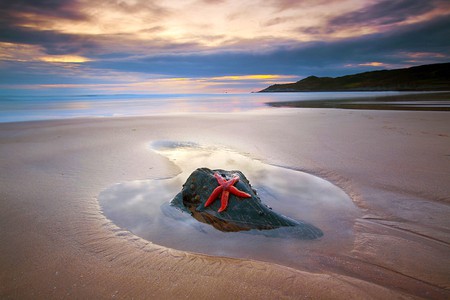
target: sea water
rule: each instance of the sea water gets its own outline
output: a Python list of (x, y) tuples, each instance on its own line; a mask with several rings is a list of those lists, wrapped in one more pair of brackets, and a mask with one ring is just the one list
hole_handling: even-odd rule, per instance
[(378, 96), (399, 95), (401, 92), (299, 92), (297, 93), (258, 93), (236, 94), (160, 94), (148, 95), (136, 94), (102, 95), (17, 96), (0, 95), (0, 123), (24, 121), (61, 119), (87, 117), (109, 117), (132, 116), (142, 116), (166, 114), (201, 113), (221, 112), (225, 113), (269, 109), (277, 109), (269, 107), (266, 103), (271, 102), (319, 100), (330, 99), (349, 99)]

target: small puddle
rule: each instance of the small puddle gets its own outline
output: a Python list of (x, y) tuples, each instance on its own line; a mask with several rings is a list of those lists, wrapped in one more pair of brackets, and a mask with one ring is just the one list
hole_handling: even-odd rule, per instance
[[(186, 142), (157, 141), (150, 144), (150, 149), (167, 158), (167, 163), (177, 165), (180, 169), (181, 173), (173, 178), (124, 182), (112, 186), (100, 193), (99, 200), (103, 213), (118, 226), (156, 244), (180, 250), (219, 256), (264, 260), (294, 267), (299, 266), (306, 267), (311, 257), (319, 255), (331, 255), (345, 252), (352, 248), (353, 237), (353, 222), (360, 214), (348, 195), (339, 188), (327, 181), (320, 178), (303, 172), (267, 164), (228, 149), (204, 146)], [(170, 201), (180, 192), (183, 184), (192, 172), (200, 167), (215, 169), (238, 170), (243, 172), (257, 192), (262, 201), (275, 211), (290, 218), (312, 224), (323, 231), (324, 236), (316, 240), (307, 240), (273, 237), (269, 235), (256, 235), (246, 231), (236, 232), (222, 232), (207, 224), (200, 223), (189, 215), (169, 205)]]

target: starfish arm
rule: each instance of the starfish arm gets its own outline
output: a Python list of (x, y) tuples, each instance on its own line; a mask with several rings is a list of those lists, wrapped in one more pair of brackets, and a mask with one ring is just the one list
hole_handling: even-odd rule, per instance
[(218, 212), (222, 212), (223, 211), (227, 208), (228, 204), (229, 195), (229, 191), (225, 190), (222, 192), (221, 201), (221, 206), (218, 211)]
[(239, 197), (247, 198), (251, 197), (251, 195), (245, 192), (239, 190), (235, 187), (234, 186), (230, 186), (229, 188), (229, 192), (230, 192), (235, 195)]
[(236, 176), (234, 177), (230, 180), (226, 182), (227, 186), (229, 187), (233, 186), (236, 182), (238, 182), (240, 178), (238, 177), (240, 176)]
[(219, 187), (216, 187), (209, 197), (205, 204), (204, 203), (204, 207), (207, 207), (214, 202), (214, 201), (219, 195), (222, 192), (223, 188), (222, 186), (217, 186)]
[(220, 176), (217, 172), (213, 174), (215, 175), (214, 176), (217, 180), (220, 186), (224, 185), (226, 182), (222, 176)]

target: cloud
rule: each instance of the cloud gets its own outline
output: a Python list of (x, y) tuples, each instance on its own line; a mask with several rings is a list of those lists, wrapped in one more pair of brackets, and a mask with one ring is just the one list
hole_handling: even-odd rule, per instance
[[(301, 76), (314, 75), (342, 75), (352, 71), (358, 71), (365, 67), (378, 66), (369, 63), (374, 62), (382, 63), (387, 67), (411, 66), (411, 58), (405, 53), (441, 53), (442, 55), (433, 55), (429, 57), (417, 57), (415, 64), (425, 63), (442, 62), (450, 60), (450, 43), (446, 37), (450, 36), (450, 18), (444, 17), (424, 23), (408, 25), (395, 32), (379, 33), (335, 41), (299, 43), (295, 46), (284, 46), (269, 52), (234, 52), (191, 53), (184, 55), (159, 55), (110, 61), (95, 61), (87, 64), (94, 68), (101, 68), (125, 71), (130, 71), (183, 77), (218, 76), (254, 74), (297, 74)], [(354, 69), (348, 69), (347, 65), (354, 65)]]
[(41, 30), (37, 28), (47, 22), (55, 18), (69, 20), (85, 20), (88, 18), (82, 13), (81, 13), (76, 2), (65, 0), (60, 1), (54, 0), (19, 0), (15, 1), (0, 1), (0, 11), (2, 11), (2, 17), (0, 20), (0, 41), (9, 43), (33, 45), (39, 45), (49, 54), (67, 54), (76, 53), (88, 48), (94, 47), (94, 43), (90, 42), (82, 37), (68, 34), (64, 34), (53, 30)]
[(264, 22), (263, 25), (266, 26), (271, 26), (285, 23), (291, 21), (295, 17), (274, 17), (276, 18), (271, 18)]
[[(391, 1), (383, 0), (367, 6), (363, 0), (356, 7), (352, 1), (297, 1), (287, 0), (255, 1), (244, 6), (234, 1), (222, 1), (200, 0), (196, 2), (150, 1), (99, 0), (93, 5), (88, 2), (71, 0), (35, 0), (2, 1), (0, 5), (5, 16), (0, 21), (0, 41), (41, 46), (47, 54), (64, 55), (78, 55), (92, 58), (110, 55), (116, 52), (127, 53), (131, 56), (144, 54), (161, 55), (168, 53), (241, 51), (256, 52), (272, 51), (277, 48), (315, 41), (326, 41), (351, 38), (371, 33), (383, 32), (377, 26), (399, 23), (421, 15), (421, 22), (425, 21), (427, 13), (445, 6), (441, 0), (427, 1), (409, 0)], [(244, 8), (251, 9), (250, 15)]]
[(76, 1), (70, 0), (15, 0), (13, 1), (0, 1), (0, 9), (2, 12), (2, 19), (10, 24), (19, 25), (24, 21), (23, 17), (26, 15), (41, 16), (42, 20), (45, 17), (55, 17), (76, 20), (84, 19), (87, 17), (80, 11), (80, 7)]
[(95, 4), (101, 3), (101, 6), (108, 8), (113, 7), (117, 10), (122, 11), (128, 14), (133, 14), (138, 13), (144, 11), (152, 15), (159, 16), (165, 16), (170, 14), (170, 10), (159, 4), (162, 1), (140, 0), (130, 2), (119, 0), (100, 0)]
[(56, 63), (84, 63), (92, 60), (85, 57), (74, 55), (53, 55), (51, 56), (44, 56), (37, 58), (40, 60), (45, 62)]
[(443, 0), (432, 0), (428, 1), (414, 0), (401, 0), (397, 1), (383, 0), (379, 0), (367, 5), (357, 6), (347, 11), (332, 13), (320, 23), (308, 26), (298, 26), (297, 30), (302, 33), (307, 35), (314, 36), (319, 39), (327, 39), (327, 37), (342, 38), (348, 38), (370, 34), (401, 30), (401, 27), (426, 22), (435, 18), (446, 17), (450, 16), (450, 2)]
[(208, 4), (215, 5), (223, 3), (224, 3), (228, 0), (199, 0), (199, 3), (200, 5), (204, 3)]
[(271, 1), (267, 1), (270, 5), (274, 7), (279, 11), (281, 11), (295, 9), (300, 7), (305, 8), (303, 7), (319, 6), (323, 4), (327, 4), (329, 5), (333, 3), (331, 2), (342, 2), (342, 0), (304, 0), (300, 1), (296, 0), (269, 0)]
[[(189, 52), (185, 54), (145, 55), (131, 55), (127, 52), (99, 56), (91, 61), (86, 61), (75, 69), (61, 66), (57, 68), (38, 64), (27, 65), (23, 62), (20, 66), (11, 64), (9, 69), (1, 68), (13, 79), (3, 78), (4, 82), (13, 82), (23, 75), (30, 82), (39, 82), (66, 83), (74, 81), (88, 82), (114, 79), (115, 83), (128, 77), (134, 80), (155, 80), (155, 78), (221, 78), (221, 82), (228, 78), (246, 79), (248, 74), (280, 74), (295, 75), (299, 78), (310, 75), (323, 76), (338, 76), (371, 69), (405, 67), (413, 65), (450, 61), (450, 43), (446, 37), (450, 36), (450, 18), (440, 18), (424, 23), (408, 25), (395, 32), (380, 33), (336, 41), (300, 43), (295, 46), (283, 46), (268, 52), (229, 51), (225, 52)], [(294, 81), (298, 78), (284, 78), (289, 81)]]
[(53, 31), (48, 30), (46, 31), (37, 31), (32, 29), (16, 27), (12, 27), (7, 25), (1, 27), (0, 34), (0, 41), (5, 42), (21, 44), (38, 45), (45, 49), (47, 54), (53, 54), (57, 55), (78, 53), (83, 52), (91, 52), (93, 49), (98, 48), (98, 43), (86, 37), (68, 34), (63, 34)]
[(415, 16), (424, 14), (433, 10), (435, 7), (434, 1), (412, 0), (399, 0), (395, 1), (389, 0), (384, 0), (354, 11), (335, 17), (328, 22), (328, 25), (334, 28), (361, 26), (367, 27), (368, 26), (374, 26), (395, 24), (406, 20)]
[(88, 6), (85, 1), (54, 0), (37, 1), (0, 1), (3, 16), (0, 20), (0, 79), (3, 85), (16, 83), (58, 85), (71, 84), (89, 87), (89, 84), (127, 84), (143, 81), (148, 86), (154, 81), (169, 88), (171, 81), (167, 78), (189, 78), (185, 83), (207, 88), (246, 87), (267, 82), (259, 74), (280, 74), (299, 77), (272, 78), (267, 80), (295, 80), (308, 75), (335, 76), (382, 68), (391, 68), (450, 61), (450, 5), (448, 1), (437, 0), (361, 1), (311, 1), (276, 0), (247, 2), (245, 8), (252, 9), (250, 14), (236, 1), (217, 0), (179, 1), (100, 0)]
[(21, 25), (28, 20), (43, 22), (50, 19), (68, 19), (74, 21), (95, 21), (92, 17), (94, 16), (93, 12), (100, 10), (104, 13), (111, 11), (121, 12), (124, 16), (144, 12), (149, 15), (162, 16), (170, 14), (169, 10), (159, 4), (159, 1), (143, 0), (130, 1), (116, 0), (98, 0), (91, 2), (91, 6), (86, 6), (85, 1), (69, 0), (16, 0), (12, 1), (0, 1), (0, 9), (2, 12), (2, 19), (7, 20), (9, 24)]
[[(72, 0), (19, 0), (15, 1), (0, 1), (0, 10), (2, 14), (0, 21), (0, 42), (6, 42), (19, 44), (40, 45), (47, 54), (64, 55), (74, 54), (91, 55), (111, 51), (112, 45), (132, 51), (131, 47), (124, 47), (124, 45), (137, 45), (139, 41), (142, 41), (141, 36), (151, 36), (159, 32), (164, 31), (164, 27), (154, 23), (159, 19), (170, 14), (170, 12), (153, 1), (138, 1), (102, 0), (96, 1), (94, 5), (88, 7), (84, 2)], [(129, 26), (130, 21), (138, 22), (139, 26)], [(161, 43), (161, 39), (150, 40), (157, 45)], [(128, 28), (129, 32), (120, 30)], [(149, 40), (145, 40), (147, 45)]]

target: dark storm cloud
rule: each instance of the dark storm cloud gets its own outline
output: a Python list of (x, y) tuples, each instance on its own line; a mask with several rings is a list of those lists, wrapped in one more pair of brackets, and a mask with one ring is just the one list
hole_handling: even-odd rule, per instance
[(356, 63), (360, 62), (381, 61), (389, 63), (403, 63), (408, 58), (399, 56), (401, 53), (412, 52), (436, 52), (446, 54), (450, 54), (450, 42), (447, 37), (450, 35), (450, 18), (444, 17), (424, 23), (416, 24), (407, 26), (395, 31), (380, 33), (334, 42), (326, 42), (313, 44), (303, 49), (298, 50), (301, 54), (311, 58), (315, 61), (321, 60), (348, 63), (352, 62)]
[(4, 24), (0, 21), (1, 26), (0, 35), (0, 41), (3, 42), (22, 44), (38, 45), (44, 48), (45, 52), (48, 54), (62, 55), (60, 54), (70, 54), (82, 52), (89, 52), (96, 48), (97, 48), (97, 42), (87, 39), (82, 36), (68, 34), (64, 34), (49, 30), (39, 31), (27, 28), (9, 26), (9, 24)]
[[(110, 41), (112, 43), (120, 44), (119, 39), (125, 38), (119, 34), (115, 35), (106, 35), (72, 34), (59, 32), (57, 29), (51, 30), (47, 30), (41, 29), (41, 26), (47, 22), (62, 20), (68, 21), (91, 21), (92, 17), (83, 12), (82, 6), (75, 0), (15, 0), (13, 1), (0, 1), (0, 42), (35, 45), (41, 46), (47, 54), (53, 55), (74, 54), (80, 53), (87, 56), (97, 54), (102, 48), (102, 43)], [(118, 11), (131, 14), (143, 10), (154, 15), (162, 16), (170, 13), (152, 1), (139, 1), (133, 4), (129, 4), (119, 0), (101, 0), (95, 2), (95, 7), (101, 9), (101, 7), (113, 7)], [(150, 26), (149, 28), (143, 29), (140, 32), (152, 33), (164, 29), (159, 26)], [(33, 27), (27, 26), (30, 24), (34, 25)]]
[[(296, 47), (286, 47), (267, 53), (224, 53), (159, 56), (134, 59), (124, 59), (120, 61), (108, 62), (97, 61), (88, 63), (91, 67), (127, 71), (161, 74), (169, 76), (212, 76), (258, 74), (297, 74), (301, 76), (311, 75), (326, 76), (335, 76), (347, 74), (353, 71), (360, 71), (370, 69), (370, 67), (357, 65), (375, 61), (398, 66), (412, 64), (406, 53), (425, 52), (441, 53), (443, 57), (422, 57), (423, 61), (418, 61), (414, 64), (444, 62), (450, 60), (450, 43), (448, 37), (450, 33), (450, 18), (444, 17), (429, 22), (406, 26), (396, 32), (381, 33), (332, 42), (313, 42), (300, 44)], [(355, 67), (348, 67), (351, 63)]]
[[(450, 18), (444, 17), (427, 22), (406, 26), (395, 31), (374, 34), (332, 42), (314, 42), (293, 50), (281, 51), (271, 54), (287, 67), (290, 61), (294, 67), (290, 68), (298, 74), (304, 74), (301, 69), (308, 68), (316, 69), (322, 73), (317, 75), (341, 75), (348, 74), (351, 70), (345, 65), (356, 65), (372, 62), (381, 62), (387, 65), (400, 66), (417, 65), (437, 62), (446, 62), (450, 60), (450, 40), (446, 37), (450, 36)], [(408, 53), (437, 53), (439, 57), (424, 56), (421, 60), (412, 63)], [(354, 67), (354, 71), (361, 71), (368, 68)]]
[(43, 47), (48, 54), (63, 54), (79, 52), (84, 49), (93, 47), (94, 43), (86, 41), (81, 37), (68, 34), (64, 34), (49, 30), (38, 30), (24, 25), (24, 23), (30, 23), (38, 26), (41, 21), (35, 20), (31, 21), (24, 18), (24, 15), (30, 14), (39, 15), (41, 20), (54, 17), (72, 20), (84, 20), (86, 17), (79, 12), (76, 2), (71, 0), (16, 0), (12, 1), (0, 1), (0, 11), (2, 16), (0, 20), (0, 41), (5, 42), (22, 44), (39, 45)]
[(421, 15), (430, 11), (433, 10), (440, 1), (407, 0), (399, 0), (395, 1), (389, 0), (385, 0), (352, 12), (333, 18), (327, 24), (332, 27), (364, 26), (383, 25), (388, 25), (404, 21), (413, 16)]
[[(46, 1), (20, 0), (0, 1), (0, 42), (19, 44), (36, 45), (47, 54), (75, 54), (91, 59), (81, 64), (72, 64), (69, 68), (79, 68), (70, 73), (67, 65), (44, 62), (37, 59), (26, 62), (14, 61), (1, 62), (0, 82), (4, 84), (22, 83), (26, 84), (77, 83), (94, 83), (98, 74), (108, 74), (137, 73), (138, 77), (208, 77), (234, 75), (265, 74), (336, 76), (371, 70), (370, 62), (380, 62), (387, 66), (398, 67), (450, 61), (450, 15), (410, 25), (398, 24), (413, 16), (419, 16), (432, 11), (444, 2), (411, 0), (389, 1), (385, 0), (358, 10), (328, 20), (328, 26), (303, 28), (298, 29), (313, 36), (336, 33), (351, 27), (367, 27), (388, 26), (384, 32), (350, 38), (307, 42), (298, 42), (271, 36), (249, 40), (228, 38), (227, 49), (242, 49), (237, 51), (214, 48), (205, 49), (201, 42), (205, 40), (211, 41), (214, 35), (204, 36), (199, 32), (200, 39), (183, 40), (158, 38), (157, 33), (165, 30), (163, 23), (149, 22), (147, 28), (139, 28), (140, 33), (145, 33), (152, 38), (140, 39), (130, 34), (71, 34), (58, 32), (56, 27), (39, 27), (48, 20), (63, 19), (73, 21), (89, 20), (94, 17), (83, 14), (83, 10), (76, 1), (62, 0)], [(171, 13), (151, 1), (141, 1), (131, 4), (116, 0), (101, 0), (95, 2), (95, 6), (114, 7), (114, 11), (128, 12), (127, 18), (144, 8), (152, 13), (148, 17), (167, 15)], [(272, 0), (268, 2), (280, 11), (318, 2), (314, 1)], [(296, 17), (275, 15), (266, 21), (264, 26), (274, 26), (290, 22)], [(226, 1), (216, 0), (197, 0), (214, 5)], [(217, 35), (218, 45), (227, 35)], [(30, 15), (38, 15), (39, 18), (23, 19)], [(32, 23), (37, 27), (23, 26)], [(55, 30), (45, 30), (41, 28), (52, 28)], [(105, 76), (98, 81), (109, 79)]]
[[(85, 20), (90, 18), (88, 14), (84, 13), (83, 8), (83, 4), (76, 0), (5, 0), (0, 2), (0, 10), (3, 20), (7, 19), (10, 24), (21, 24), (24, 14), (32, 14), (42, 16), (53, 17), (72, 20)], [(106, 7), (113, 7), (120, 11), (129, 13), (133, 13), (145, 10), (159, 16), (170, 13), (155, 1), (145, 0), (129, 3), (119, 0), (98, 0), (93, 2), (93, 7), (99, 8)]]
[(43, 16), (51, 16), (69, 19), (83, 19), (86, 17), (79, 11), (77, 2), (72, 0), (14, 0), (10, 1), (6, 0), (0, 2), (0, 12), (1, 10), (3, 20), (8, 19), (9, 22), (14, 24), (22, 22), (21, 15), (25, 13), (31, 14), (30, 13)]

